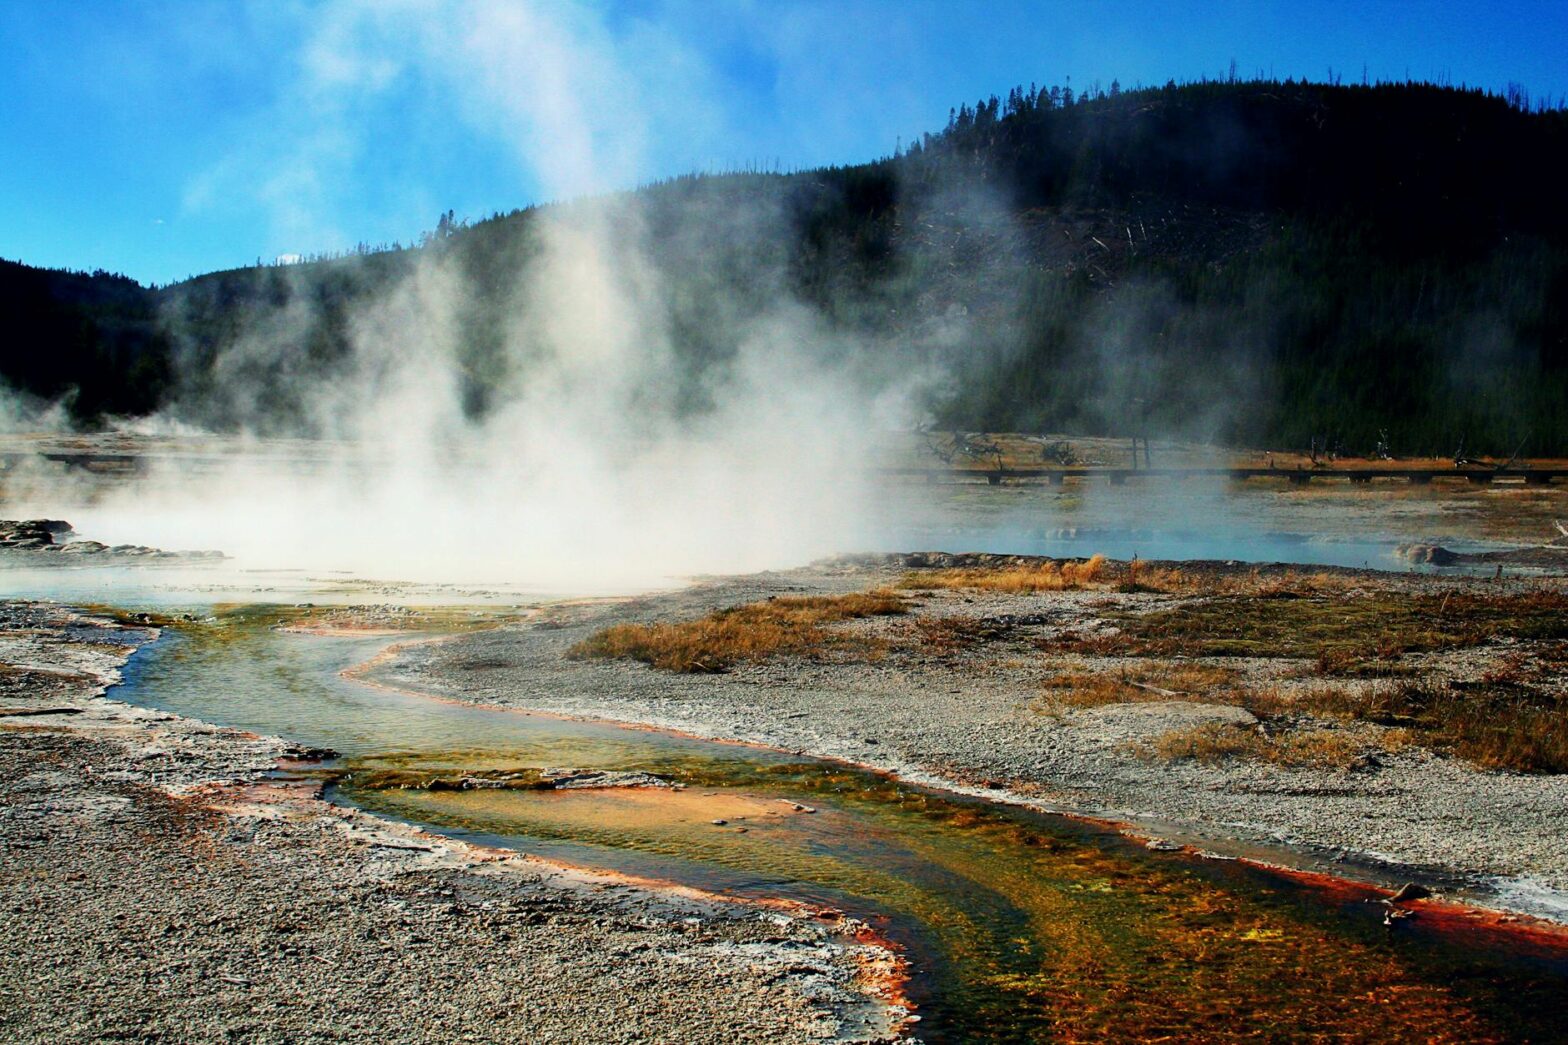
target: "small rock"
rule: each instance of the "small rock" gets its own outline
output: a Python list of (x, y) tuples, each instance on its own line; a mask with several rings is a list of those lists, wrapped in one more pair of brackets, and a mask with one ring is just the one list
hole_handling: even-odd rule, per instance
[(1397, 556), (1413, 564), (1449, 565), (1458, 561), (1458, 554), (1435, 544), (1414, 543), (1400, 546), (1395, 550)]
[(323, 761), (335, 759), (340, 757), (340, 753), (332, 748), (322, 747), (299, 747), (288, 752), (290, 758), (305, 761)]

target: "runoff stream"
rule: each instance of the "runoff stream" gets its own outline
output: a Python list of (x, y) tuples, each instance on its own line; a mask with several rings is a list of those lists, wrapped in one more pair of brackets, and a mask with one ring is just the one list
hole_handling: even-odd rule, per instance
[[(1563, 938), (1430, 907), (1387, 925), (1378, 892), (1345, 883), (1175, 852), (1153, 851), (1102, 826), (926, 789), (840, 764), (649, 730), (459, 705), (352, 681), (341, 674), (394, 641), (385, 637), (328, 637), (281, 630), (298, 610), (243, 605), (173, 628), (133, 658), (115, 698), (336, 751), (328, 797), (437, 831), (565, 862), (690, 885), (739, 898), (786, 897), (864, 918), (905, 952), (912, 971), (908, 992), (921, 1018), (913, 1032), (925, 1041), (1398, 1040), (1451, 1041), (1562, 1040), (1561, 1004), (1568, 995), (1568, 949)], [(646, 771), (683, 787), (552, 789), (537, 787), (543, 770)], [(459, 791), (440, 786), (468, 775), (508, 785)]]

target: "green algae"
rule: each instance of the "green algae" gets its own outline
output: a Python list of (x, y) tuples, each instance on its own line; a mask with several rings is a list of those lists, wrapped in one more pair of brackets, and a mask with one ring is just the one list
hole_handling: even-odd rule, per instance
[[(870, 921), (906, 951), (915, 973), (910, 989), (924, 1018), (919, 1035), (933, 1041), (1547, 1040), (1557, 1033), (1555, 1001), (1568, 989), (1568, 961), (1561, 943), (1526, 957), (1509, 937), (1456, 936), (1440, 918), (1421, 916), (1386, 927), (1373, 890), (1307, 881), (1243, 864), (1149, 851), (1105, 827), (933, 791), (852, 767), (659, 733), (449, 704), (353, 684), (339, 672), (373, 654), (387, 639), (328, 639), (280, 631), (304, 612), (245, 606), (187, 625), (138, 661), (124, 698), (344, 751), (343, 763), (329, 767), (339, 798), (378, 812), (538, 853), (743, 896), (783, 896), (844, 910)], [(650, 772), (676, 787), (568, 792), (541, 787), (545, 768)], [(417, 786), (421, 780), (510, 777), (518, 787), (439, 791)]]
[[(562, 797), (538, 792), (365, 792), (351, 785), (348, 794), (366, 808), (517, 843), (570, 842), (592, 849), (641, 852), (762, 879), (751, 887), (733, 875), (696, 876), (696, 884), (746, 895), (794, 895), (884, 922), (890, 935), (909, 949), (921, 976), (922, 1034), (946, 1040), (1151, 1040), (1164, 1036), (1221, 1040), (1364, 1037), (1370, 1020), (1381, 1021), (1380, 1039), (1505, 1040), (1540, 1029), (1526, 999), (1542, 1000), (1563, 987), (1561, 977), (1538, 982), (1511, 969), (1506, 955), (1459, 947), (1404, 925), (1390, 932), (1370, 890), (1323, 890), (1256, 868), (1149, 851), (1105, 828), (939, 793), (847, 767), (807, 761), (761, 766), (688, 758), (650, 758), (624, 768), (658, 773), (686, 789), (625, 802), (611, 791)], [(659, 815), (659, 805), (693, 792), (723, 803), (721, 825), (700, 804)], [(734, 818), (741, 798), (785, 812)]]

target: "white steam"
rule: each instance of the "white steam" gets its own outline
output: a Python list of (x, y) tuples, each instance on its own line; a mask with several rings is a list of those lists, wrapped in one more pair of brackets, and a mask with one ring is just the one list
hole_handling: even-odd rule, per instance
[[(102, 540), (224, 550), (245, 566), (340, 570), (386, 579), (541, 584), (566, 589), (652, 583), (676, 575), (782, 566), (853, 546), (864, 537), (857, 467), (866, 460), (875, 417), (897, 412), (897, 395), (865, 393), (834, 364), (833, 333), (788, 294), (725, 324), (733, 353), (710, 377), (705, 411), (682, 410), (659, 243), (649, 242), (636, 196), (602, 196), (537, 214), (538, 253), (523, 270), (509, 273), (512, 323), (501, 334), (501, 394), (480, 416), (464, 409), (464, 329), (471, 280), (443, 250), (429, 249), (391, 291), (350, 317), (348, 375), (325, 384), (296, 370), (303, 333), (319, 318), (302, 305), (248, 332), (218, 364), (213, 395), (244, 422), (266, 416), (253, 377), (268, 367), (314, 428), (332, 437), (299, 457), (261, 439), (220, 467), (156, 460), (151, 475), (72, 512), (79, 528)], [(334, 5), (323, 17), (297, 92), (327, 115), (291, 159), (291, 189), (274, 179), (260, 189), (286, 195), (281, 220), (294, 229), (344, 148), (331, 129), (355, 111), (354, 97), (414, 74), (451, 85), (463, 119), (506, 137), (552, 196), (566, 199), (626, 183), (645, 132), (636, 107), (649, 57), (658, 56), (687, 89), (704, 77), (668, 40), (645, 34), (635, 41), (636, 76), (602, 26), (584, 14), (547, 5), (479, 5), (462, 11), (414, 4)], [(747, 215), (764, 237), (772, 215)], [(143, 430), (167, 430), (174, 421), (152, 419)], [(696, 113), (695, 94), (679, 92)]]

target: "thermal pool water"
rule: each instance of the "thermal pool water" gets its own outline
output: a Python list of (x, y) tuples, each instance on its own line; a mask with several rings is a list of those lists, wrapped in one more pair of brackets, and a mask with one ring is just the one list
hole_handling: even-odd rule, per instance
[[(251, 605), (231, 608), (173, 630), (135, 655), (114, 698), (340, 752), (323, 770), (333, 781), (330, 798), (453, 835), (565, 862), (694, 886), (739, 898), (784, 897), (864, 918), (905, 951), (910, 961), (920, 1038), (929, 1041), (1360, 1039), (1399, 1040), (1549, 1040), (1559, 1035), (1559, 1003), (1568, 993), (1568, 948), (1562, 940), (1431, 907), (1387, 927), (1379, 893), (1363, 887), (1179, 852), (1152, 851), (1107, 827), (927, 789), (840, 764), (650, 730), (459, 705), (351, 681), (340, 673), (371, 658), (392, 640), (385, 637), (330, 637), (280, 630), (301, 611)], [(637, 771), (659, 776), (681, 787), (550, 790), (526, 786), (545, 769)], [(466, 775), (516, 775), (515, 789), (441, 790), (419, 785)]]

